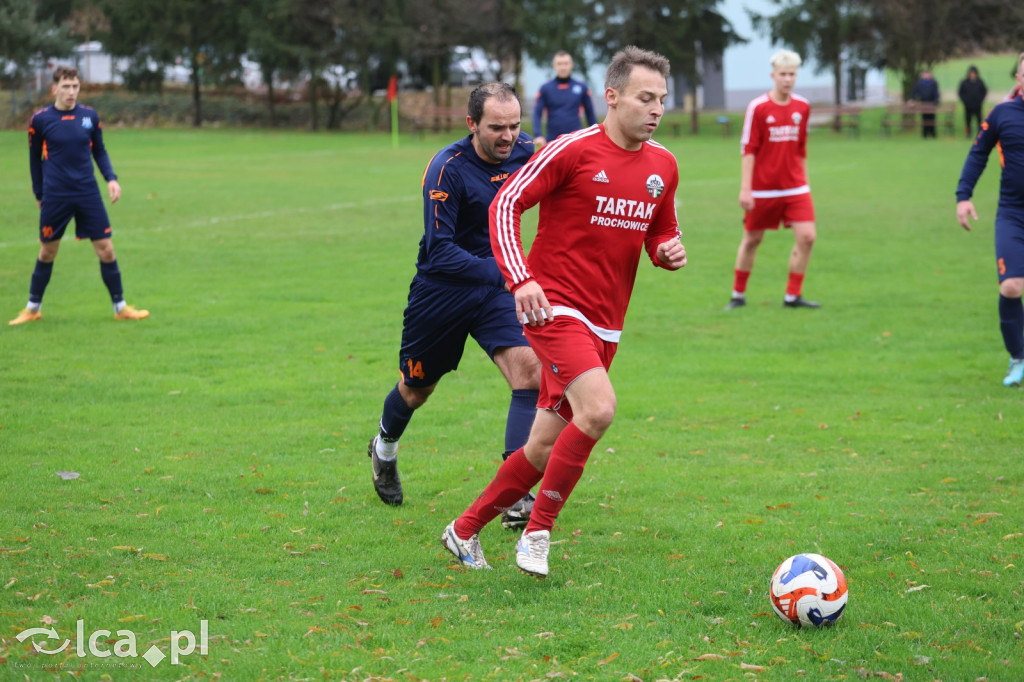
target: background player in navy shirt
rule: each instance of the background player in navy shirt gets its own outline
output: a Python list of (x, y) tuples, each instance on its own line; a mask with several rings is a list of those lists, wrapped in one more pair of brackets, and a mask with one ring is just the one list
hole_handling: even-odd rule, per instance
[(34, 193), (40, 208), (39, 238), (41, 246), (35, 269), (31, 278), (28, 305), (8, 324), (17, 325), (41, 319), (41, 303), (66, 227), (74, 217), (77, 239), (90, 239), (100, 262), (101, 276), (110, 293), (116, 320), (136, 320), (148, 317), (148, 312), (125, 305), (121, 277), (111, 240), (112, 229), (95, 177), (92, 163), (94, 159), (108, 185), (108, 193), (112, 203), (116, 203), (122, 193), (103, 143), (100, 120), (95, 110), (77, 103), (80, 87), (77, 69), (59, 66), (53, 73), (55, 104), (34, 113), (29, 128), (30, 168)]
[[(580, 110), (584, 111), (588, 125), (593, 125), (597, 123), (590, 91), (584, 82), (571, 78), (573, 67), (573, 59), (568, 52), (560, 51), (555, 54), (552, 63), (556, 77), (541, 86), (537, 95), (533, 112), (533, 121), (534, 143), (539, 148), (548, 140), (552, 140), (563, 134), (581, 129)], [(545, 110), (547, 114), (547, 136), (543, 134), (542, 121)]]
[[(971, 199), (975, 186), (985, 168), (991, 151), (997, 144), (1000, 148), (999, 156), (1002, 168), (998, 206), (995, 221), (995, 250), (999, 289), (999, 316), (1004, 345), (1010, 356), (1009, 369), (1003, 381), (1004, 386), (1020, 385), (1024, 377), (1024, 306), (1021, 299), (1024, 288), (1024, 99), (1018, 90), (1012, 97), (994, 107), (984, 122), (965, 161), (956, 191), (958, 221), (964, 229), (971, 230), (969, 218), (979, 219)], [(1024, 52), (1019, 56), (1016, 78), (1019, 87), (1024, 87)]]
[[(400, 506), (404, 498), (396, 461), (398, 442), (416, 409), (424, 404), (443, 375), (457, 368), (470, 334), (503, 373), (512, 390), (505, 435), (505, 456), (525, 444), (534, 418), (540, 379), (540, 363), (529, 346), (516, 313), (515, 299), (507, 290), (491, 250), (488, 221), (489, 205), (505, 180), (534, 154), (530, 136), (520, 132), (521, 104), (512, 86), (494, 82), (481, 85), (470, 94), (467, 122), (471, 134), (439, 151), (431, 160), (423, 177), (424, 229), (404, 317), (399, 367), (402, 378), (386, 397), (378, 431), (368, 445), (375, 489), (382, 502)], [(525, 524), (528, 508), (521, 520), (512, 527)]]

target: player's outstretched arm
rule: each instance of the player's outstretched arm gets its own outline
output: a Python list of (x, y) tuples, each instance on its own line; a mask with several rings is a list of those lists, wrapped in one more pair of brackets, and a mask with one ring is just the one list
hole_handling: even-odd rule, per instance
[(657, 257), (666, 269), (671, 270), (678, 270), (686, 265), (687, 261), (685, 248), (678, 237), (677, 237), (657, 245)]
[(957, 202), (957, 218), (959, 223), (965, 230), (970, 231), (971, 227), (969, 221), (969, 217), (976, 221), (978, 220), (978, 216), (971, 200), (965, 200)]

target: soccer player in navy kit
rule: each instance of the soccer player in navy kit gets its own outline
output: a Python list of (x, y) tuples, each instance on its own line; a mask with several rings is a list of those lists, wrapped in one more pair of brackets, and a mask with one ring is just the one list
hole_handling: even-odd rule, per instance
[[(531, 157), (534, 150), (530, 136), (520, 132), (521, 105), (513, 87), (493, 81), (479, 86), (470, 94), (467, 121), (471, 134), (439, 151), (430, 162), (423, 176), (424, 234), (420, 242), (416, 274), (411, 283), (405, 312), (399, 365), (402, 377), (385, 399), (378, 432), (368, 444), (375, 490), (384, 504), (401, 505), (404, 498), (396, 460), (398, 443), (415, 411), (424, 404), (443, 375), (458, 368), (468, 336), (472, 336), (502, 372), (512, 389), (505, 436), (505, 453), (516, 450), (526, 441), (535, 413), (540, 377), (539, 362), (528, 344), (515, 312), (516, 304), (492, 255), (488, 227), (488, 207), (505, 180)], [(529, 509), (521, 509), (520, 525), (525, 524)]]
[[(1004, 386), (1019, 386), (1024, 378), (1024, 307), (1021, 296), (1024, 291), (1024, 97), (1018, 89), (1011, 97), (993, 108), (984, 122), (964, 163), (956, 192), (958, 221), (965, 230), (971, 230), (969, 218), (979, 219), (971, 199), (975, 186), (986, 166), (991, 150), (998, 145), (1002, 168), (998, 206), (995, 222), (995, 250), (999, 289), (999, 316), (1004, 345), (1010, 356), (1008, 371), (1003, 381)], [(1024, 53), (1020, 53), (1016, 75), (1018, 88), (1024, 87)]]
[[(584, 112), (588, 126), (597, 123), (590, 92), (585, 82), (571, 78), (573, 61), (568, 52), (560, 51), (554, 56), (552, 64), (556, 74), (555, 78), (542, 85), (538, 92), (533, 112), (533, 122), (534, 142), (537, 148), (563, 134), (573, 132), (580, 129), (580, 109)], [(547, 136), (543, 134), (542, 122), (544, 111), (547, 111)]]
[(40, 210), (39, 237), (41, 248), (31, 280), (28, 304), (9, 324), (14, 325), (40, 320), (42, 299), (67, 225), (74, 217), (77, 239), (90, 239), (100, 262), (101, 276), (110, 293), (116, 320), (136, 320), (148, 317), (149, 312), (125, 305), (121, 277), (111, 240), (112, 229), (95, 179), (92, 163), (94, 159), (108, 185), (108, 193), (112, 203), (116, 203), (121, 196), (121, 189), (103, 143), (101, 123), (95, 110), (77, 103), (81, 83), (76, 68), (59, 67), (54, 71), (52, 92), (56, 100), (53, 105), (36, 112), (31, 119), (29, 130), (30, 168), (33, 188)]

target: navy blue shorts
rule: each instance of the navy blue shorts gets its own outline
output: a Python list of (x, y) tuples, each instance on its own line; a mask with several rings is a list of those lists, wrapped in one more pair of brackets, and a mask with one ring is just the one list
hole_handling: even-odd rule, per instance
[(504, 347), (528, 346), (522, 323), (516, 319), (514, 297), (502, 288), (491, 286), (456, 286), (427, 281), (418, 275), (411, 282), (407, 308), (405, 309), (400, 360), (400, 369), (406, 385), (413, 387), (426, 387), (437, 383), (443, 375), (458, 368), (468, 337), (472, 336), (493, 361), (495, 351)]
[(100, 194), (97, 192), (93, 195), (72, 198), (44, 199), (41, 206), (40, 215), (39, 238), (41, 242), (60, 240), (64, 235), (65, 230), (71, 219), (75, 218), (75, 233), (77, 239), (97, 240), (111, 237), (112, 229), (106, 209)]
[(1010, 278), (1019, 278), (1024, 277), (1024, 212), (998, 208), (995, 224), (995, 246), (998, 277), (1000, 282)]

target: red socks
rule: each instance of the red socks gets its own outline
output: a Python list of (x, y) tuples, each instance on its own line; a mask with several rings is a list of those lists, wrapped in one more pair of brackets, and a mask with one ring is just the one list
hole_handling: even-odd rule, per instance
[(578, 429), (573, 423), (569, 423), (555, 441), (525, 532), (551, 529), (559, 513), (582, 475), (585, 464), (597, 441)]
[(737, 294), (741, 294), (745, 293), (748, 281), (752, 271), (744, 271), (736, 269), (738, 270), (734, 270), (734, 284), (733, 289)]
[(482, 493), (455, 522), (455, 531), (457, 536), (463, 539), (467, 539), (478, 532), (505, 509), (515, 504), (542, 478), (543, 472), (538, 471), (525, 457), (523, 448), (521, 447), (507, 458), (499, 468), (495, 476)]
[(800, 296), (802, 289), (802, 285), (805, 275), (797, 273), (791, 272), (789, 274), (786, 290), (786, 294), (792, 296)]

